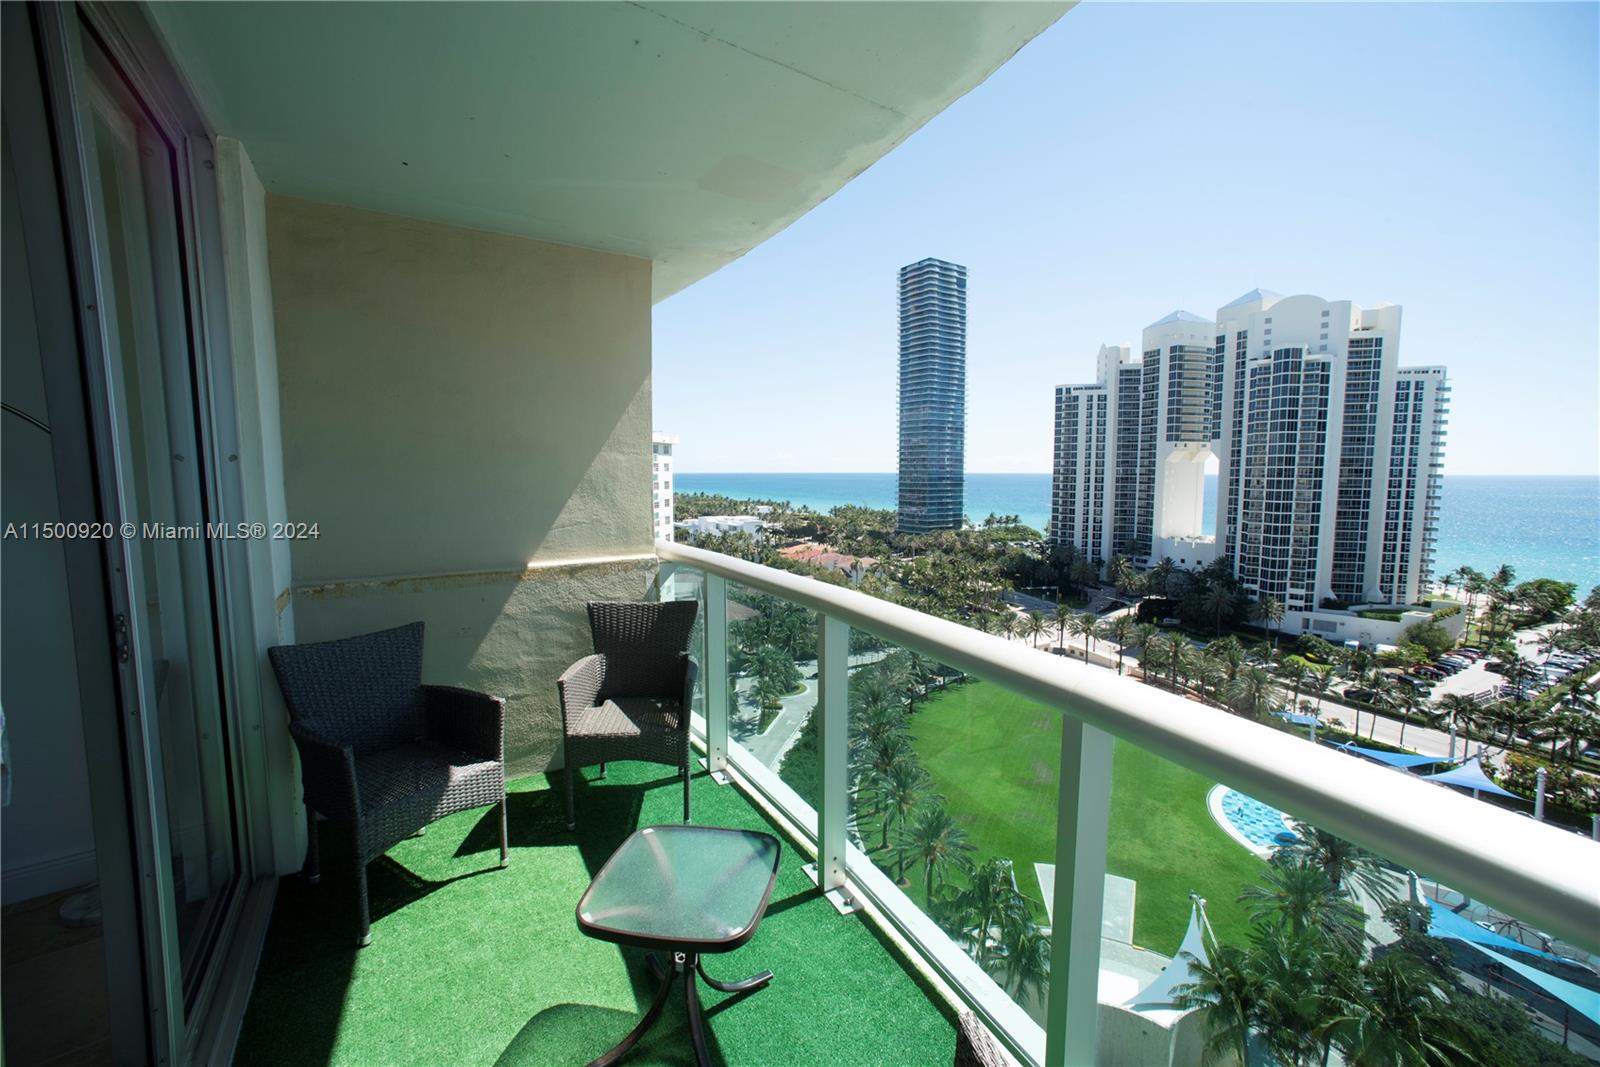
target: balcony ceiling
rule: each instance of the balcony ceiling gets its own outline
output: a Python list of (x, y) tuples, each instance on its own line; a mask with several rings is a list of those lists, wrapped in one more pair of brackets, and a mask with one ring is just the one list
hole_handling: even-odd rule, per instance
[(1067, 3), (463, 3), (462, 4), (152, 3), (155, 19), (219, 133), (242, 140), (271, 192), (653, 259), (655, 299), (661, 300), (746, 252), (808, 211), (977, 84), (1071, 5)]

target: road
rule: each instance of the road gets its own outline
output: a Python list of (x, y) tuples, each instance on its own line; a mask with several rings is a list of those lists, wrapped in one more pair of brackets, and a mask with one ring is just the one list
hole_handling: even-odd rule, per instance
[[(769, 768), (776, 769), (804, 726), (817, 702), (817, 663), (812, 659), (795, 664), (802, 674), (803, 690), (782, 698), (782, 707), (765, 732), (756, 733), (761, 713), (745, 698), (754, 682), (750, 677), (740, 677), (734, 683), (736, 695), (734, 706), (729, 709), (729, 736)], [(888, 651), (880, 650), (848, 656), (849, 667), (853, 669), (886, 658)]]

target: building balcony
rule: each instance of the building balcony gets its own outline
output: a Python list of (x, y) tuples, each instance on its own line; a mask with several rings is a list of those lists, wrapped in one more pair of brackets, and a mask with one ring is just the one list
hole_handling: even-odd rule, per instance
[[(947, 1062), (955, 1047), (954, 1015), (970, 1008), (1022, 1063), (1195, 1062), (1198, 1017), (1139, 996), (1172, 965), (1193, 892), (1209, 899), (1209, 921), (1224, 941), (1243, 936), (1236, 896), (1270, 850), (1244, 820), (1229, 831), (1212, 813), (1233, 790), (1260, 812), (1325, 827), (1385, 857), (1397, 888), (1413, 875), (1437, 898), (1545, 931), (1579, 954), (1595, 950), (1600, 907), (1588, 874), (1600, 860), (1600, 844), (1135, 681), (845, 589), (698, 549), (658, 541), (657, 596), (699, 601), (703, 613), (691, 649), (702, 666), (692, 729), (702, 760), (692, 781), (694, 822), (766, 830), (785, 841), (773, 902), (754, 939), (712, 968), (719, 974), (773, 969), (778, 980), (757, 994), (707, 996), (716, 1055), (723, 1063)], [(238, 1062), (586, 1062), (622, 1038), (654, 992), (640, 955), (581, 937), (571, 911), (599, 866), (633, 829), (679, 818), (677, 777), (651, 765), (614, 764), (604, 778), (580, 775), (577, 833), (567, 832), (558, 775), (525, 777), (510, 786), (511, 864), (496, 870), (493, 811), (458, 814), (395, 848), (372, 868), (375, 943), (360, 951), (345, 948), (338, 876), (315, 888), (290, 879), (281, 890), (238, 1046)], [(880, 846), (895, 837), (877, 815), (860, 707), (875, 663), (906, 652), (927, 672), (909, 731), (975, 860), (1003, 859), (1048, 941), (1049, 973), (1018, 984), (993, 957), (980, 966), (947, 915), (925, 911), (928, 885), (947, 900), (962, 878)], [(791, 649), (801, 681), (770, 717), (752, 706), (734, 619), (802, 617), (815, 639)], [(659, 1027), (629, 1062), (676, 1062), (688, 1053), (682, 1019)], [(1166, 861), (1136, 860), (1155, 813), (1184, 827)], [(1031, 813), (1032, 831), (997, 822), (1001, 799)], [(941, 718), (947, 691), (962, 704), (961, 726)], [(1007, 758), (1020, 732), (1032, 766)], [(1187, 812), (1162, 790), (1186, 791)]]

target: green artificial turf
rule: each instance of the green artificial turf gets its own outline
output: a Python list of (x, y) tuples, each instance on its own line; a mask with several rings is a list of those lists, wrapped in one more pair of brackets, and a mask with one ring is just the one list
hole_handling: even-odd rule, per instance
[[(663, 767), (614, 763), (607, 779), (578, 788), (579, 832), (567, 833), (561, 792), (542, 777), (511, 783), (511, 864), (497, 870), (498, 824), (492, 808), (443, 819), (370, 866), (374, 942), (362, 950), (352, 948), (352, 900), (342, 841), (326, 826), (323, 831), (323, 883), (315, 888), (294, 877), (283, 880), (236, 1054), (240, 1064), (581, 1065), (626, 1035), (654, 996), (641, 953), (580, 936), (574, 916), (576, 901), (612, 850), (635, 828), (681, 818), (681, 785)], [(953, 1028), (942, 1007), (862, 917), (840, 917), (801, 871), (804, 858), (787, 840), (767, 916), (749, 945), (705, 960), (712, 975), (733, 980), (768, 967), (777, 975), (767, 988), (738, 996), (701, 987), (714, 1059), (728, 1064), (948, 1064), (954, 1047)], [(694, 822), (775, 831), (737, 792), (698, 774), (693, 782)], [(681, 993), (669, 1001), (663, 1019), (624, 1064), (692, 1064)]]
[[(970, 682), (951, 688), (920, 704), (911, 720), (914, 748), (933, 783), (976, 847), (974, 859), (1012, 858), (1019, 886), (1028, 897), (1043, 901), (1033, 864), (1053, 863), (1061, 729), (1059, 713), (990, 683)], [(1247, 915), (1236, 899), (1244, 885), (1257, 879), (1263, 863), (1215, 825), (1205, 802), (1213, 781), (1120, 740), (1115, 745), (1113, 789), (1108, 834), (1107, 872), (1136, 880), (1134, 943), (1169, 955), (1177, 950), (1188, 922), (1190, 890), (1207, 898), (1207, 915), (1221, 940), (1242, 941), (1248, 929)], [(919, 899), (922, 894), (919, 870), (911, 871), (909, 892)]]

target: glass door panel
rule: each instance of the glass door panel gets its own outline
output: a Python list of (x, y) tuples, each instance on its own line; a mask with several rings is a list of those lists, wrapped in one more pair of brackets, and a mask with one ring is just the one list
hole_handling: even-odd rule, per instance
[(132, 618), (125, 621), (129, 650), (136, 663), (154, 812), (158, 877), (169, 879), (164, 927), (175, 933), (186, 1001), (192, 998), (236, 882), (239, 866), (218, 664), (205, 475), (186, 307), (172, 147), (100, 53), (89, 48), (92, 131), (98, 171), (94, 185), (97, 270), (102, 280), (120, 519), (136, 529), (127, 547)]

